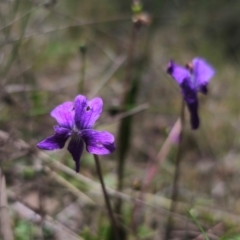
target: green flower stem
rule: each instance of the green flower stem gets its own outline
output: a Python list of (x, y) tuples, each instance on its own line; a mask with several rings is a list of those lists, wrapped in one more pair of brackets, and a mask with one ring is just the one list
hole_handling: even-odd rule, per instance
[(165, 240), (169, 240), (172, 228), (173, 220), (172, 221), (172, 216), (171, 214), (175, 212), (177, 205), (176, 201), (178, 197), (178, 184), (180, 176), (180, 167), (182, 151), (182, 143), (184, 128), (184, 114), (185, 104), (184, 99), (182, 99), (181, 112), (180, 121), (181, 119), (181, 129), (179, 137), (179, 141), (178, 152), (177, 151), (175, 166), (176, 164), (175, 170), (173, 184), (171, 200), (170, 212), (167, 223), (166, 228)]
[(116, 240), (119, 240), (118, 236), (117, 227), (117, 225), (114, 216), (110, 201), (108, 196), (107, 193), (103, 178), (102, 173), (101, 167), (99, 159), (99, 156), (94, 154), (94, 158), (95, 160), (97, 173), (99, 177), (102, 188), (102, 189), (104, 196), (106, 205), (109, 215), (110, 220), (112, 225), (115, 237)]

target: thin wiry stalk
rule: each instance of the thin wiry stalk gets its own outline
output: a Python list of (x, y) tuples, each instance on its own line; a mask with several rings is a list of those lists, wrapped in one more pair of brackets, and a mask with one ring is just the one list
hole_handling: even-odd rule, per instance
[(10, 220), (8, 213), (7, 199), (6, 182), (5, 177), (0, 167), (0, 217), (1, 235), (3, 240), (12, 240), (14, 239), (12, 230)]
[(82, 93), (84, 92), (84, 83), (85, 79), (86, 65), (86, 45), (83, 43), (80, 47), (79, 49), (81, 61), (81, 71), (80, 75), (79, 88), (79, 92)]
[[(28, 203), (25, 201), (14, 192), (10, 190), (9, 189), (8, 194), (10, 199), (15, 202), (12, 206), (12, 209), (20, 215), (22, 219), (24, 219), (28, 221), (28, 222), (32, 224), (38, 224), (41, 219), (41, 217), (38, 213), (37, 209), (33, 207), (30, 203)], [(46, 215), (46, 217), (44, 221), (44, 225), (50, 229), (54, 232), (55, 232), (57, 240), (58, 239), (62, 239), (62, 236), (66, 236), (65, 239), (80, 240), (84, 240), (80, 236), (59, 222), (54, 218), (53, 219), (50, 215)], [(30, 235), (28, 239), (32, 239)]]
[[(124, 135), (125, 133), (124, 128), (125, 130), (131, 126), (129, 126), (132, 119), (126, 118), (120, 122), (120, 124), (118, 132), (118, 143), (119, 147), (118, 160), (117, 172), (118, 184), (118, 188), (117, 186), (118, 191), (121, 191), (123, 187), (123, 179), (125, 164), (125, 160), (128, 149), (127, 142)], [(124, 86), (123, 107), (125, 108), (127, 103), (129, 91), (131, 86), (132, 80), (132, 69), (134, 52), (134, 48), (136, 44), (136, 40), (137, 34), (136, 36), (137, 31), (134, 25), (133, 24), (132, 30), (129, 49), (127, 62), (125, 79)], [(117, 199), (117, 201), (115, 207), (117, 214), (121, 214), (121, 199)]]
[(89, 96), (94, 97), (99, 93), (102, 89), (112, 78), (116, 72), (121, 66), (125, 61), (126, 59), (127, 58), (123, 55), (121, 55), (115, 59), (111, 67), (110, 68), (99, 81), (99, 82), (96, 86), (90, 93)]
[[(83, 22), (83, 21), (79, 19), (72, 16), (70, 16), (61, 12), (60, 12), (55, 9), (51, 9), (51, 12), (64, 17), (71, 20), (75, 21), (77, 23), (82, 24)], [(84, 36), (88, 39), (87, 40), (91, 42), (101, 50), (107, 57), (113, 61), (115, 61), (116, 60), (105, 51), (104, 50), (101, 45), (102, 44), (99, 44), (93, 39), (88, 36)], [(92, 26), (90, 27), (95, 31), (100, 33), (112, 39), (112, 38), (120, 44), (123, 45), (122, 42), (119, 41), (112, 36), (111, 36), (99, 29)]]
[(21, 19), (20, 24), (20, 37), (18, 42), (13, 46), (12, 50), (11, 55), (8, 60), (5, 67), (4, 68), (2, 72), (3, 76), (7, 75), (13, 65), (13, 64), (18, 57), (19, 54), (18, 53), (21, 46), (22, 41), (24, 37), (25, 32), (27, 28), (28, 23), (31, 15), (30, 16), (31, 11), (30, 13), (26, 15), (26, 16)]
[[(181, 112), (181, 117), (180, 115), (181, 123), (182, 127), (179, 136), (179, 142), (178, 151), (176, 156), (175, 169), (173, 184), (171, 200), (170, 212), (175, 212), (176, 206), (177, 206), (177, 202), (176, 201), (178, 197), (178, 184), (180, 176), (180, 166), (182, 154), (182, 143), (184, 128), (184, 114), (185, 104), (184, 99), (182, 99)], [(168, 240), (170, 237), (170, 233), (171, 235), (173, 221), (172, 219), (172, 215), (170, 214), (169, 215), (166, 227), (165, 240)]]
[[(163, 213), (167, 212), (169, 207), (169, 203), (172, 201), (163, 197), (149, 193), (145, 194), (145, 201), (140, 200), (142, 199), (137, 198), (130, 193), (125, 193), (119, 192), (107, 186), (106, 187), (109, 195), (115, 198), (121, 198), (125, 201), (130, 203), (134, 200), (140, 202), (145, 206), (151, 209), (158, 211), (162, 211)], [(100, 190), (100, 184), (80, 174), (76, 174), (75, 170), (70, 168), (58, 161), (56, 161), (47, 154), (39, 151), (37, 157), (42, 159), (46, 164), (51, 166), (51, 167), (59, 172), (62, 172), (74, 178), (87, 185), (89, 189), (94, 189), (98, 194)], [(187, 207), (195, 210), (199, 212), (211, 214), (215, 216), (219, 216), (218, 220), (221, 221), (227, 222), (231, 221), (236, 222), (240, 222), (240, 218), (238, 215), (217, 209), (213, 209), (212, 207), (199, 205), (190, 206), (186, 203), (180, 203), (179, 201), (180, 212), (185, 212)], [(186, 220), (186, 218), (183, 214), (175, 213), (170, 213), (176, 217), (182, 220)], [(6, 137), (9, 138), (9, 136)]]
[(0, 47), (4, 46), (8, 44), (12, 44), (23, 40), (24, 39), (28, 39), (40, 36), (41, 35), (49, 34), (54, 33), (58, 31), (66, 30), (74, 27), (78, 27), (91, 26), (96, 24), (103, 23), (115, 22), (120, 21), (129, 20), (129, 17), (120, 17), (118, 18), (114, 18), (106, 20), (92, 21), (87, 22), (83, 23), (76, 24), (72, 24), (68, 26), (65, 26), (50, 30), (49, 30), (42, 32), (35, 33), (25, 36), (21, 38), (5, 41), (5, 42), (0, 44)]
[(106, 205), (109, 215), (110, 220), (112, 225), (115, 237), (116, 240), (121, 240), (118, 238), (117, 225), (114, 216), (110, 201), (107, 193), (103, 178), (102, 173), (101, 167), (98, 155), (95, 155), (94, 153), (95, 165), (96, 163), (96, 168), (99, 178), (102, 188), (102, 189), (104, 196)]
[(10, 27), (19, 21), (21, 21), (21, 20), (29, 15), (30, 15), (35, 11), (42, 7), (44, 4), (40, 5), (26, 13), (17, 19), (13, 21), (7, 25), (3, 26), (0, 30), (1, 31), (5, 30), (5, 29)]
[(41, 184), (42, 182), (41, 175), (43, 174), (40, 172), (38, 172), (38, 177), (37, 181), (38, 189), (38, 193), (39, 209), (39, 213), (41, 217), (39, 232), (38, 233), (40, 238), (43, 239), (44, 239), (44, 225), (45, 217), (44, 200), (44, 190)]

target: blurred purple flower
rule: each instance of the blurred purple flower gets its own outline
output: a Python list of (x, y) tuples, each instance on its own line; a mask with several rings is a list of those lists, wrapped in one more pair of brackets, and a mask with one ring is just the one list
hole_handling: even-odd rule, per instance
[(182, 90), (182, 93), (187, 104), (190, 113), (191, 119), (191, 125), (192, 129), (198, 129), (200, 122), (198, 114), (198, 102), (197, 93), (198, 91), (204, 94), (207, 94), (207, 85), (210, 80), (214, 75), (215, 71), (210, 64), (203, 59), (198, 57), (197, 57), (192, 60), (192, 62), (188, 64), (184, 67), (178, 65), (173, 61), (171, 60), (168, 65), (167, 71), (176, 81), (180, 86)]
[(71, 154), (75, 162), (76, 168), (76, 172), (79, 172), (80, 168), (80, 160), (84, 147), (84, 143), (86, 144), (86, 148), (89, 153), (100, 155), (110, 154), (115, 150), (114, 137), (111, 133), (104, 131), (97, 131), (92, 129), (95, 122), (99, 117), (102, 111), (103, 103), (102, 99), (97, 97), (89, 101), (82, 95), (78, 95), (75, 99), (74, 103), (72, 102), (66, 102), (58, 106), (51, 111), (51, 115), (58, 122), (58, 126), (54, 126), (55, 134), (45, 139), (37, 144), (37, 147), (41, 149), (48, 150), (62, 149), (64, 146), (68, 138), (71, 138), (67, 149)]

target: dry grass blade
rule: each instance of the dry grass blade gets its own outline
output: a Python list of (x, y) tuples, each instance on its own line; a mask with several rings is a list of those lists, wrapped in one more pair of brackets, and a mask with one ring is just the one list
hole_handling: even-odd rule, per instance
[[(174, 141), (179, 137), (181, 130), (181, 122), (180, 117), (175, 123), (168, 136), (161, 148), (156, 158), (157, 160), (156, 162), (150, 163), (148, 167), (147, 166), (146, 174), (144, 179), (143, 188), (139, 195), (139, 200), (140, 198), (141, 202), (137, 201), (135, 201), (134, 211), (133, 218), (133, 227), (138, 222), (142, 213), (142, 206), (144, 203), (144, 198), (148, 189), (148, 188), (156, 175), (158, 171), (160, 165), (167, 156), (172, 146)], [(170, 201), (166, 208), (170, 210), (171, 201)], [(165, 205), (166, 201), (164, 201)]]
[(0, 29), (0, 32), (9, 27), (20, 21), (24, 18), (31, 14), (35, 11), (42, 7), (44, 5), (40, 5), (36, 7), (23, 15), (19, 18), (15, 20), (7, 25), (6, 25)]
[[(149, 104), (148, 103), (144, 103), (144, 104), (139, 105), (132, 109), (122, 113), (120, 113), (113, 117), (108, 121), (107, 119), (104, 124), (98, 125), (101, 126), (103, 128), (110, 125), (111, 124), (115, 124), (117, 122), (121, 121), (122, 119), (127, 117), (130, 116), (137, 114), (148, 109), (149, 108)], [(96, 125), (98, 126), (97, 123)]]
[[(224, 224), (221, 222), (211, 228), (206, 232), (206, 234), (211, 235), (213, 234), (219, 236), (215, 239), (219, 239), (219, 238), (223, 233), (224, 235), (225, 229), (226, 231)], [(203, 234), (199, 235), (195, 238), (192, 240), (204, 240), (204, 236), (202, 235)]]
[[(107, 191), (110, 196), (120, 198), (126, 201), (132, 202), (134, 200), (143, 204), (148, 207), (168, 210), (171, 204), (171, 200), (163, 197), (148, 193), (145, 193), (145, 200), (143, 200), (132, 196), (136, 196), (136, 192), (126, 193), (120, 192), (116, 190), (106, 186)], [(45, 163), (53, 168), (63, 172), (75, 178), (89, 186), (89, 189), (95, 194), (101, 194), (101, 185), (97, 182), (91, 179), (80, 174), (76, 174), (76, 172), (58, 161), (56, 161), (47, 154), (39, 151), (37, 157), (41, 158)], [(198, 205), (194, 206), (182, 203), (178, 203), (177, 213), (184, 213), (186, 209), (190, 207), (199, 213), (212, 215), (216, 221), (233, 222), (233, 223), (240, 222), (240, 217), (233, 213), (220, 210), (215, 208), (211, 206), (202, 206)], [(172, 134), (177, 132), (177, 128), (179, 131), (179, 123), (176, 122), (171, 132), (168, 137), (169, 140), (176, 135)], [(24, 143), (23, 144), (24, 147), (28, 146), (28, 150), (31, 147), (21, 140), (16, 140), (16, 142)], [(8, 139), (10, 138), (9, 134), (2, 131), (0, 131), (1, 135), (2, 134)]]
[(129, 20), (129, 17), (117, 17), (119, 18), (114, 18), (106, 20), (92, 21), (76, 24), (74, 24), (57, 28), (50, 30), (47, 31), (30, 34), (21, 38), (14, 39), (10, 39), (7, 41), (0, 44), (0, 47), (4, 46), (8, 44), (12, 44), (20, 41), (23, 39), (28, 39), (37, 37), (41, 35), (49, 34), (54, 33), (58, 31), (68, 30), (69, 29), (75, 27), (91, 26), (97, 24), (104, 23), (115, 22), (125, 20)]
[(163, 145), (158, 154), (157, 157), (158, 162), (161, 163), (166, 157), (169, 152), (174, 141), (176, 141), (176, 138), (177, 140), (181, 131), (181, 124), (180, 117), (175, 123)]
[(126, 59), (126, 56), (119, 56), (114, 60), (114, 64), (113, 65), (110, 69), (105, 75), (99, 82), (99, 83), (96, 88), (94, 88), (92, 92), (89, 94), (91, 98), (97, 95), (99, 92), (108, 82), (113, 76), (116, 72), (119, 69)]
[[(142, 199), (136, 198), (127, 193), (120, 192), (116, 190), (106, 186), (107, 191), (110, 196), (120, 198), (126, 201), (132, 202), (134, 200), (145, 205), (149, 207), (158, 208), (169, 210), (171, 204), (171, 200), (163, 197), (152, 194), (146, 193), (145, 194), (144, 202)], [(88, 185), (91, 190), (96, 194), (98, 193), (101, 194), (101, 185), (97, 182), (86, 177), (80, 174), (76, 174), (76, 172), (58, 161), (54, 161), (50, 156), (42, 152), (40, 152), (38, 156), (46, 163), (51, 165), (52, 167), (69, 175)], [(199, 205), (194, 206), (182, 203), (178, 203), (177, 212), (185, 213), (186, 208), (190, 207), (198, 212), (205, 214), (209, 214), (214, 216), (215, 220), (221, 220), (233, 222), (240, 222), (240, 217), (235, 214), (224, 211), (210, 207), (202, 206), (197, 206)], [(135, 195), (137, 194), (131, 191), (131, 194)]]
[[(0, 131), (0, 162), (8, 160), (11, 160), (25, 155), (29, 152), (30, 148), (30, 147), (28, 144), (21, 140), (17, 140), (12, 138), (9, 134), (3, 131)], [(13, 150), (14, 148), (14, 152)]]
[[(174, 230), (173, 232), (172, 230), (171, 237), (171, 238), (176, 239), (184, 239), (184, 238), (186, 235), (186, 231), (184, 230)], [(189, 231), (187, 232), (189, 236), (195, 236), (199, 234), (199, 232), (197, 231)], [(210, 234), (209, 232), (208, 237), (210, 237), (211, 240), (218, 240), (219, 238), (219, 237), (213, 234)], [(205, 240), (204, 236), (203, 238), (199, 238), (200, 239), (198, 240), (202, 239), (200, 240)], [(198, 238), (194, 238), (194, 239), (198, 239)]]
[(97, 204), (93, 202), (93, 200), (86, 195), (62, 177), (58, 174), (50, 169), (49, 167), (45, 166), (43, 169), (49, 176), (51, 178), (60, 184), (65, 187), (73, 194), (80, 199), (81, 199), (81, 203), (84, 204), (94, 205)]
[(0, 63), (1, 65), (4, 59), (4, 53), (0, 52)]
[(6, 182), (5, 177), (1, 169), (0, 170), (0, 219), (1, 229), (1, 233), (3, 240), (12, 240), (14, 239), (12, 230), (10, 218), (8, 212), (7, 196), (6, 187)]
[[(64, 239), (73, 240), (83, 240), (82, 238), (62, 224), (51, 217), (47, 215), (44, 218), (44, 224), (51, 229), (53, 229), (58, 240), (66, 240)], [(24, 219), (33, 222), (37, 223), (41, 222), (41, 216), (35, 212), (28, 206), (20, 202), (20, 201), (21, 200), (17, 201), (11, 205), (11, 208), (15, 211)], [(17, 196), (12, 192), (8, 192), (12, 200), (18, 200)]]
[(139, 105), (136, 107), (126, 112), (121, 113), (117, 115), (117, 116), (112, 119), (112, 123), (120, 121), (120, 120), (129, 116), (131, 116), (145, 110), (149, 108), (149, 104), (148, 103), (144, 103), (144, 104)]
[(166, 158), (174, 142), (178, 138), (181, 131), (181, 124), (180, 117), (175, 123), (168, 136), (161, 148), (156, 158), (158, 160), (151, 166), (150, 166), (147, 172), (144, 184), (145, 186), (144, 185), (145, 192), (152, 181), (155, 176), (160, 165)]

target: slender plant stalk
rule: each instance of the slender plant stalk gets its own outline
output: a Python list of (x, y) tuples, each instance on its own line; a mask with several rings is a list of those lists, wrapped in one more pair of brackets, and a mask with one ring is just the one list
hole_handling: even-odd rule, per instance
[(173, 221), (171, 213), (175, 212), (177, 206), (177, 202), (176, 201), (178, 197), (178, 184), (180, 176), (180, 167), (182, 152), (182, 143), (184, 128), (184, 116), (185, 104), (184, 99), (182, 99), (181, 114), (180, 118), (181, 122), (181, 130), (179, 136), (179, 144), (177, 153), (176, 158), (175, 165), (175, 170), (173, 184), (171, 200), (170, 212), (167, 223), (166, 228), (165, 240), (169, 240), (172, 228), (172, 225)]
[[(143, 205), (143, 204), (144, 203), (135, 201), (134, 204), (132, 214), (132, 220), (131, 222), (132, 232), (134, 235), (136, 239), (140, 239), (138, 236), (138, 229), (140, 224), (143, 219), (144, 214)], [(139, 74), (143, 72), (146, 67), (148, 66), (148, 55), (150, 51), (152, 35), (153, 35), (153, 28), (150, 28), (148, 32), (147, 37), (145, 40), (143, 50), (142, 63), (137, 65), (136, 64), (136, 68), (140, 70), (138, 70)], [(139, 199), (143, 201), (144, 201), (144, 195), (147, 191), (147, 189), (150, 183), (150, 181), (147, 181), (147, 175), (143, 181), (143, 182), (139, 195)], [(155, 172), (157, 168), (157, 163), (153, 163)], [(152, 159), (154, 158), (152, 155)], [(139, 79), (138, 82), (140, 79), (139, 77)]]
[[(118, 148), (117, 161), (117, 190), (121, 192), (123, 188), (123, 183), (126, 157), (128, 153), (130, 144), (132, 123), (132, 116), (128, 116), (120, 121), (117, 137)], [(134, 82), (133, 75), (133, 64), (137, 35), (137, 29), (133, 24), (132, 30), (128, 52), (127, 62), (126, 69), (125, 78), (123, 84), (124, 91), (122, 101), (122, 109), (126, 110), (133, 106), (135, 102), (137, 91), (136, 92), (137, 87), (137, 83)], [(121, 240), (127, 240), (127, 234), (126, 230), (122, 227), (123, 223), (122, 212), (122, 199), (118, 198), (115, 202), (114, 209), (118, 217), (119, 222), (121, 222), (121, 226), (118, 224), (118, 232), (120, 236)], [(112, 240), (113, 236), (111, 235), (107, 240)]]
[(126, 95), (128, 94), (130, 87), (131, 89), (132, 81), (132, 75), (133, 59), (135, 50), (137, 34), (137, 30), (134, 24), (133, 23), (130, 39), (130, 43), (128, 51), (128, 55), (126, 69), (124, 84), (124, 91), (125, 95), (124, 96), (123, 103), (125, 103), (127, 97)]
[(78, 89), (80, 93), (83, 93), (84, 91), (84, 83), (85, 79), (86, 65), (86, 45), (84, 44), (82, 44), (79, 48), (81, 60), (82, 63), (80, 76), (79, 87), (79, 89)]
[(44, 228), (45, 216), (44, 199), (44, 189), (42, 185), (42, 181), (41, 176), (42, 178), (42, 172), (38, 172), (37, 180), (38, 190), (39, 209), (39, 214), (41, 217), (39, 232), (39, 237), (40, 239), (44, 239)]
[(6, 182), (4, 174), (1, 168), (0, 169), (0, 235), (1, 235), (3, 240), (13, 240), (14, 238), (11, 226), (11, 222), (10, 219), (8, 212), (7, 195), (6, 186)]
[[(21, 46), (28, 23), (32, 12), (31, 10), (25, 17), (21, 19), (20, 24), (20, 36), (19, 41), (15, 44), (14, 45), (12, 49), (11, 54), (3, 70), (2, 71), (3, 76), (6, 76), (7, 74), (10, 70), (13, 65), (13, 64), (18, 57), (19, 55), (19, 50)], [(19, 5), (20, 1), (18, 0), (16, 3), (14, 10), (13, 16), (16, 16), (19, 10)], [(6, 40), (7, 39), (10, 33), (10, 27), (12, 28), (13, 24), (12, 24), (6, 32), (7, 32), (6, 36)]]
[(107, 209), (109, 214), (110, 222), (111, 222), (115, 237), (116, 240), (121, 240), (118, 238), (117, 225), (114, 216), (110, 201), (107, 193), (103, 178), (102, 173), (101, 167), (99, 159), (99, 156), (94, 154), (95, 163), (96, 165), (97, 173), (99, 177), (102, 188), (102, 189), (104, 196)]
[[(125, 134), (128, 128), (131, 128), (131, 117), (127, 117), (121, 121), (119, 126), (118, 133), (118, 150), (119, 148), (118, 157), (117, 175), (118, 183), (117, 187), (118, 191), (122, 191), (123, 185), (123, 180), (125, 165), (125, 160), (128, 150), (129, 146), (128, 141), (129, 143), (129, 136), (125, 136)], [(122, 103), (123, 108), (125, 109), (129, 99), (128, 97), (130, 89), (131, 89), (132, 81), (132, 69), (134, 52), (134, 48), (136, 44), (136, 31), (137, 31), (134, 25), (133, 24), (130, 40), (126, 69), (124, 85), (124, 93)], [(119, 215), (121, 212), (121, 199), (119, 198), (116, 202), (115, 206), (115, 210)]]

